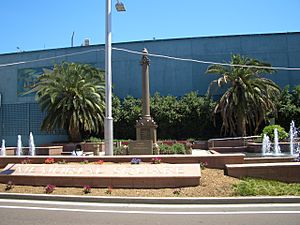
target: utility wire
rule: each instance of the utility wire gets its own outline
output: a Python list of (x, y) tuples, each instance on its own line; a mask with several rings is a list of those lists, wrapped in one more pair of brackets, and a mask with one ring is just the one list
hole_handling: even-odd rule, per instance
[(0, 64), (0, 68), (2, 67), (6, 67), (11, 66), (25, 64), (36, 62), (44, 61), (54, 59), (62, 58), (70, 56), (79, 55), (95, 52), (102, 51), (106, 51), (103, 49), (92, 49), (94, 50), (83, 51), (71, 53), (60, 55), (55, 56), (51, 57), (43, 58), (34, 60), (24, 61), (16, 62), (12, 63)]
[[(300, 71), (300, 67), (285, 67), (273, 66), (269, 67), (265, 66), (245, 65), (238, 64), (222, 63), (210, 61), (197, 60), (193, 59), (182, 58), (170, 56), (165, 55), (148, 53), (148, 56), (159, 58), (162, 58), (172, 60), (190, 62), (204, 64), (217, 65), (233, 67), (249, 68), (266, 69), (278, 70), (293, 71)], [(43, 61), (71, 56), (78, 55), (86, 54), (94, 52), (105, 51), (105, 49), (101, 48), (99, 49), (95, 49), (84, 51), (77, 52), (66, 54), (50, 57), (33, 60), (16, 62), (12, 63), (0, 64), (0, 68), (5, 67), (23, 64), (38, 62)], [(112, 47), (113, 50), (118, 51), (139, 55), (143, 55), (143, 53), (141, 52), (127, 49), (121, 48)]]
[[(265, 69), (282, 70), (299, 71), (300, 71), (300, 68), (292, 67), (278, 67), (270, 66), (272, 67), (262, 66), (248, 65), (236, 64), (222, 63), (210, 61), (206, 61), (191, 59), (180, 58), (176, 57), (163, 55), (148, 53), (148, 57), (149, 56), (168, 59), (172, 60), (183, 61), (199, 63), (204, 64), (220, 65), (224, 66), (235, 67), (252, 68)], [(136, 54), (143, 55), (144, 53), (136, 51), (125, 49), (112, 47), (114, 48), (111, 48), (117, 51), (121, 51), (133, 54)]]

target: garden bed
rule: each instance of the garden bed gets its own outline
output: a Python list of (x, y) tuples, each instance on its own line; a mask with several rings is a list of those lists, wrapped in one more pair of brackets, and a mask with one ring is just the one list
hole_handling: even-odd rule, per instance
[[(98, 196), (106, 196), (139, 197), (228, 197), (234, 195), (233, 185), (239, 183), (238, 179), (223, 175), (223, 170), (213, 169), (203, 169), (202, 172), (202, 176), (201, 180), (200, 185), (196, 187), (174, 188), (148, 189), (124, 189), (111, 187), (103, 188), (95, 188), (91, 187), (91, 192), (87, 195)], [(12, 189), (5, 191), (7, 184), (0, 184), (0, 192), (11, 193), (43, 194), (45, 193), (45, 186), (40, 186), (36, 187), (30, 186), (13, 185)], [(59, 195), (84, 195), (83, 188), (68, 188), (58, 187), (51, 193)]]

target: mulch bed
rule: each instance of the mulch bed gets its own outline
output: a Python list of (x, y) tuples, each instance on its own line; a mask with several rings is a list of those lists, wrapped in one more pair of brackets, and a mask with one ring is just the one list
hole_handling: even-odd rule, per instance
[[(70, 188), (56, 187), (52, 194), (59, 195), (79, 195), (102, 196), (109, 196), (144, 197), (227, 197), (235, 195), (231, 185), (239, 183), (239, 179), (234, 178), (224, 175), (223, 170), (213, 169), (209, 169), (207, 168), (201, 171), (202, 175), (199, 186), (195, 187), (174, 188), (152, 189), (115, 189), (112, 187), (111, 189), (107, 188), (95, 188), (91, 187), (91, 193), (85, 194), (83, 192), (83, 188)], [(41, 194), (45, 194), (45, 187), (37, 187), (29, 186), (13, 185), (13, 188), (9, 190), (5, 190), (7, 184), (0, 184), (0, 192), (11, 193), (20, 193)]]

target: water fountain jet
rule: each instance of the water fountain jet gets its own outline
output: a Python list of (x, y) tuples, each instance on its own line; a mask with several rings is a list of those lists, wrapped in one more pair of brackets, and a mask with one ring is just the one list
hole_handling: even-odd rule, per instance
[(36, 154), (35, 151), (35, 146), (32, 132), (30, 132), (29, 139), (29, 155), (34, 156)]
[(265, 133), (263, 137), (262, 150), (262, 155), (266, 155), (271, 154), (271, 144), (269, 136), (266, 134)]
[(299, 153), (299, 146), (298, 144), (295, 151), (295, 138), (297, 138), (297, 129), (295, 125), (295, 122), (292, 120), (290, 124), (289, 138), (290, 140), (290, 155), (295, 155), (298, 151)]
[(5, 141), (3, 138), (2, 143), (1, 150), (1, 154), (2, 156), (6, 156), (6, 150), (5, 145)]
[(17, 145), (16, 154), (17, 156), (21, 156), (23, 152), (22, 151), (22, 146), (21, 135), (18, 135)]
[(276, 127), (274, 130), (274, 155), (280, 155), (281, 152), (278, 139), (278, 130)]

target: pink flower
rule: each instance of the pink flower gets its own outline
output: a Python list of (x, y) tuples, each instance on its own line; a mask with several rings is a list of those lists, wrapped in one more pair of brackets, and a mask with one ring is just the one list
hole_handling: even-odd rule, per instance
[(45, 187), (45, 193), (48, 194), (52, 193), (55, 189), (56, 188), (55, 185), (49, 184)]

